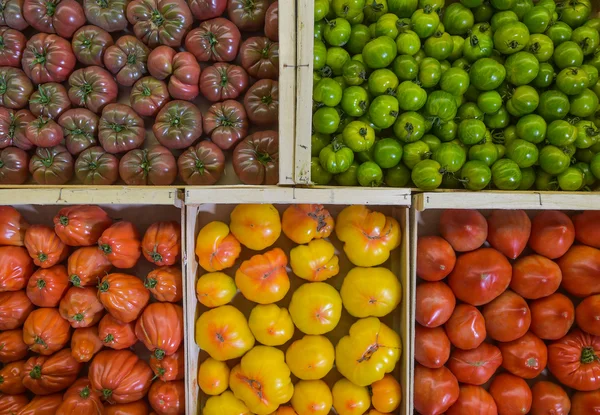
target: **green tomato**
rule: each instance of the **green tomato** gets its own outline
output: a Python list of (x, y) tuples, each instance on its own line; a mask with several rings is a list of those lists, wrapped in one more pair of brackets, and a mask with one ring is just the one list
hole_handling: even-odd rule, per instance
[(472, 145), (480, 143), (485, 137), (487, 129), (483, 121), (476, 119), (465, 119), (460, 122), (458, 132), (458, 137), (461, 142), (466, 145)]
[(543, 142), (546, 136), (548, 128), (544, 119), (540, 116), (536, 114), (530, 114), (522, 117), (517, 121), (515, 132), (520, 139), (536, 144)]
[(418, 0), (388, 0), (388, 7), (390, 12), (395, 14), (402, 18), (407, 18), (411, 17), (413, 13), (417, 10), (418, 6)]
[(453, 62), (452, 67), (456, 67), (464, 70), (468, 72), (469, 70), (470, 72), (470, 66), (471, 66), (469, 62), (466, 58), (462, 57)]
[(460, 172), (461, 181), (464, 187), (469, 190), (475, 190), (475, 191), (484, 189), (490, 183), (492, 174), (490, 169), (487, 164), (481, 161), (473, 160), (465, 163)]
[(471, 63), (483, 58), (488, 58), (492, 56), (494, 46), (493, 41), (491, 37), (485, 34), (481, 34), (471, 33), (465, 40), (463, 48), (463, 55), (466, 60)]
[(450, 34), (445, 32), (436, 31), (434, 34), (425, 41), (424, 48), (425, 51), (428, 56), (442, 61), (449, 57), (452, 52), (454, 45), (452, 38)]
[(451, 54), (448, 56), (448, 60), (452, 62), (453, 62), (462, 57), (463, 55), (465, 40), (463, 37), (459, 36), (452, 36), (453, 45)]
[(554, 13), (556, 10), (556, 5), (555, 0), (539, 0), (537, 3), (538, 6), (542, 6), (547, 8), (552, 13)]
[(388, 69), (377, 69), (371, 73), (368, 79), (368, 86), (370, 94), (374, 96), (377, 96), (385, 94), (393, 94), (399, 84), (399, 80), (395, 73)]
[(327, 57), (327, 49), (325, 45), (322, 41), (315, 40), (314, 44), (313, 59), (313, 66), (315, 70), (321, 69), (325, 66)]
[(399, 20), (398, 16), (392, 13), (387, 13), (382, 16), (377, 20), (375, 28), (375, 37), (383, 36), (387, 36), (395, 40), (399, 33), (398, 24)]
[(571, 0), (563, 3), (557, 8), (560, 13), (560, 20), (566, 23), (570, 26), (574, 28), (578, 27), (588, 21), (592, 10), (592, 6), (589, 0)]
[(342, 133), (343, 143), (354, 152), (360, 152), (369, 150), (374, 145), (375, 139), (375, 131), (366, 123), (362, 121), (351, 121), (344, 129)]
[(329, 12), (330, 8), (330, 2), (327, 0), (315, 0), (314, 3), (314, 21), (316, 22), (321, 20), (326, 17)]
[(318, 40), (322, 41), (323, 39), (323, 34), (326, 22), (323, 20), (314, 23), (314, 40)]
[(584, 57), (583, 52), (577, 43), (570, 41), (566, 41), (555, 47), (555, 49), (553, 57), (555, 65), (560, 69), (563, 69), (569, 67), (578, 67), (582, 65)]
[(518, 22), (519, 18), (515, 12), (508, 10), (505, 11), (497, 12), (491, 17), (491, 24), (492, 32), (497, 31), (501, 27), (514, 22)]
[(442, 74), (443, 75), (447, 70), (452, 68), (452, 64), (447, 60), (443, 60), (441, 61), (440, 62), (440, 66)]
[(430, 149), (426, 143), (422, 141), (415, 141), (417, 142), (408, 143), (403, 147), (402, 162), (411, 170), (421, 161), (429, 158), (431, 154)]
[(336, 16), (349, 19), (357, 16), (361, 14), (365, 6), (365, 0), (332, 0), (331, 7)]
[(526, 25), (520, 22), (511, 22), (496, 28), (494, 35), (494, 44), (496, 49), (501, 53), (507, 55), (518, 52), (524, 48), (529, 41), (529, 31)]
[(588, 85), (589, 87), (593, 86), (597, 84), (599, 79), (599, 70), (595, 67), (591, 65), (585, 64), (579, 68), (579, 69), (587, 74), (588, 78)]
[(322, 103), (329, 107), (334, 107), (338, 105), (341, 101), (343, 92), (341, 86), (334, 80), (330, 78), (322, 78), (317, 84), (313, 92), (313, 100), (317, 102)]
[(586, 72), (575, 67), (571, 67), (563, 69), (559, 72), (556, 78), (556, 85), (559, 90), (568, 95), (576, 95), (581, 93), (588, 85), (589, 79)]
[(405, 55), (400, 55), (394, 59), (392, 66), (393, 71), (399, 79), (400, 81), (413, 80), (417, 78), (419, 70), (419, 65), (413, 56)]
[(341, 134), (346, 127), (350, 122), (354, 120), (354, 118), (349, 116), (342, 111), (341, 112), (338, 108), (338, 112), (340, 113), (340, 123), (337, 130), (336, 129), (336, 134)]
[(439, 138), (432, 134), (427, 134), (423, 136), (422, 141), (426, 143), (429, 147), (432, 152), (433, 152), (440, 146), (441, 142)]
[(469, 148), (468, 155), (468, 160), (474, 160), (482, 162), (489, 166), (493, 165), (497, 161), (499, 157), (498, 149), (495, 143), (485, 141), (485, 143), (475, 145)]
[(558, 184), (560, 189), (566, 191), (576, 191), (582, 188), (584, 184), (584, 179), (583, 172), (579, 169), (575, 167), (568, 167), (565, 171), (557, 175)]
[(361, 24), (364, 22), (365, 18), (364, 12), (362, 12), (357, 15), (353, 17), (348, 17), (346, 18), (351, 25), (360, 24)]
[(325, 134), (331, 134), (335, 133), (339, 125), (340, 121), (340, 116), (338, 112), (335, 108), (327, 107), (322, 107), (317, 110), (313, 115), (312, 121), (315, 132)]
[(494, 14), (494, 10), (490, 3), (485, 1), (482, 5), (477, 7), (473, 10), (475, 22), (479, 23), (480, 22), (489, 22)]
[(348, 51), (352, 54), (356, 54), (360, 53), (366, 44), (371, 40), (371, 36), (369, 30), (367, 26), (362, 24), (357, 24), (352, 26), (350, 36), (348, 41), (345, 46)]
[(504, 80), (506, 76), (506, 70), (502, 64), (490, 58), (482, 58), (473, 63), (470, 72), (470, 78), (471, 84), (481, 91), (489, 91), (498, 88)]
[(401, 163), (396, 166), (392, 168), (386, 170), (384, 180), (385, 184), (390, 187), (405, 187), (410, 180), (411, 172), (404, 164)]
[(374, 98), (369, 108), (369, 117), (378, 128), (383, 129), (391, 127), (394, 123), (399, 113), (399, 106), (398, 101), (394, 96), (388, 95), (381, 95)]
[(548, 122), (564, 118), (569, 113), (570, 107), (569, 98), (562, 92), (555, 90), (549, 90), (541, 93), (537, 113), (543, 117)]
[(532, 82), (532, 86), (539, 88), (545, 88), (551, 85), (554, 80), (555, 75), (554, 68), (551, 64), (547, 63), (541, 63), (538, 74)]
[(581, 172), (583, 176), (583, 185), (586, 186), (593, 186), (596, 182), (597, 181), (591, 171), (590, 166), (588, 163), (580, 162), (573, 164), (573, 168), (574, 167), (581, 171)]
[(428, 115), (439, 119), (444, 122), (454, 119), (457, 113), (457, 107), (456, 102), (453, 96), (447, 92), (437, 90), (428, 95), (427, 101), (425, 106), (425, 110)]
[(454, 140), (456, 138), (458, 127), (457, 123), (453, 120), (449, 120), (451, 121), (445, 122), (434, 123), (432, 130), (432, 133), (442, 141), (447, 142)]
[(419, 37), (414, 31), (410, 30), (406, 30), (398, 35), (396, 39), (396, 43), (397, 49), (399, 54), (404, 55), (408, 55), (412, 56), (420, 50), (421, 46), (421, 42)]
[(403, 81), (398, 87), (396, 91), (396, 97), (398, 98), (399, 106), (403, 111), (417, 111), (425, 105), (427, 98), (427, 92), (417, 84), (411, 81)]
[(350, 24), (346, 19), (340, 18), (336, 18), (334, 19), (328, 22), (328, 23), (325, 27), (324, 33), (324, 37), (327, 43), (332, 46), (342, 46), (346, 44), (349, 40), (351, 32), (351, 28)]
[(600, 131), (595, 125), (592, 121), (584, 120), (580, 120), (574, 125), (577, 131), (577, 135), (576, 139), (574, 143), (577, 148), (582, 149), (590, 148), (593, 145), (597, 143), (600, 136)]
[(475, 103), (471, 102), (467, 102), (463, 104), (458, 108), (457, 114), (455, 119), (458, 121), (469, 119), (473, 119), (484, 120), (484, 114), (481, 110)]
[(571, 40), (579, 45), (585, 55), (589, 55), (593, 53), (597, 48), (600, 44), (600, 33), (595, 29), (591, 27), (587, 26), (582, 26), (575, 29), (572, 34)]
[(397, 49), (394, 40), (386, 36), (381, 36), (367, 42), (362, 52), (363, 57), (367, 66), (374, 69), (384, 68), (392, 63), (397, 54)]
[(330, 135), (326, 134), (318, 133), (314, 133), (311, 137), (311, 157), (317, 157), (322, 149), (331, 143), (331, 139)]
[(424, 39), (429, 37), (434, 34), (440, 22), (439, 16), (435, 10), (431, 6), (427, 6), (423, 9), (419, 9), (414, 12), (411, 17), (412, 30), (421, 38)]
[(411, 173), (411, 179), (417, 188), (428, 191), (437, 189), (441, 185), (443, 176), (442, 175), (442, 168), (440, 164), (433, 160), (424, 160), (416, 164)]
[(334, 139), (332, 143), (322, 149), (319, 155), (319, 162), (324, 169), (330, 173), (335, 174), (341, 173), (349, 169), (350, 166), (354, 160), (354, 154), (352, 150), (339, 142), (338, 140)]
[(552, 12), (545, 7), (541, 6), (535, 6), (525, 13), (523, 17), (523, 22), (528, 28), (530, 33), (543, 33), (547, 28), (552, 19)]
[(538, 106), (540, 101), (540, 98), (536, 89), (528, 85), (523, 85), (518, 87), (513, 91), (512, 96), (507, 103), (507, 109), (511, 115), (519, 117), (534, 112)]
[(569, 113), (577, 117), (585, 118), (593, 115), (597, 108), (599, 104), (599, 100), (597, 95), (590, 89), (586, 88), (581, 93), (569, 97), (570, 105), (570, 109)]
[(498, 10), (506, 10), (510, 9), (514, 7), (516, 3), (516, 0), (491, 0), (490, 2), (493, 7)]
[(528, 167), (530, 168), (525, 168), (521, 169), (522, 177), (521, 183), (518, 188), (518, 190), (528, 190), (532, 188), (535, 182), (536, 178), (536, 173), (534, 168), (532, 167)]
[[(600, 18), (592, 18), (585, 23), (584, 26), (588, 26), (593, 28), (597, 30), (600, 30)], [(549, 0), (545, 0), (547, 1)]]
[(493, 129), (504, 128), (509, 125), (510, 119), (510, 115), (504, 106), (502, 106), (499, 111), (493, 114), (486, 114), (484, 117), (484, 122), (488, 128)]
[(537, 190), (548, 191), (554, 191), (558, 190), (558, 182), (555, 176), (551, 175), (547, 173), (542, 170), (538, 169), (536, 172), (535, 187)]
[(566, 146), (574, 143), (577, 138), (578, 134), (578, 130), (575, 126), (568, 122), (564, 120), (554, 120), (548, 125), (547, 134), (547, 138), (549, 143), (555, 146), (560, 147)]
[(536, 59), (540, 62), (545, 62), (549, 60), (552, 56), (554, 52), (554, 45), (551, 39), (547, 36), (543, 34), (534, 34), (531, 35), (528, 43), (525, 48), (526, 51), (534, 55)]
[(402, 151), (403, 153), (402, 145), (396, 140), (392, 138), (383, 138), (374, 145), (374, 160), (380, 167), (385, 169), (394, 167), (400, 163), (402, 159)]
[(538, 74), (539, 70), (539, 63), (536, 57), (532, 53), (522, 51), (510, 55), (506, 60), (504, 65), (506, 70), (506, 80), (516, 86), (524, 85), (528, 84), (534, 80)]
[(333, 177), (336, 183), (341, 186), (358, 186), (357, 171), (360, 164), (355, 160), (346, 171), (342, 172), (343, 173), (335, 174)]
[(347, 85), (354, 86), (361, 85), (367, 78), (367, 72), (365, 67), (363, 63), (359, 61), (353, 60), (348, 60), (343, 67), (342, 72), (343, 79)]
[(414, 58), (417, 62), (419, 65), (422, 61), (422, 60), (426, 58), (427, 56), (422, 47), (415, 55), (413, 55)]
[(465, 70), (458, 68), (451, 68), (444, 72), (441, 77), (440, 82), (440, 86), (442, 90), (447, 92), (455, 96), (460, 96), (464, 94), (467, 90), (470, 84), (470, 79), (469, 75)]
[(321, 185), (327, 185), (331, 180), (334, 175), (321, 166), (320, 161), (318, 157), (311, 157), (311, 180), (314, 184)]
[(375, 22), (382, 16), (388, 12), (388, 7), (387, 0), (367, 0), (366, 5), (364, 11), (366, 21), (370, 23)]
[(438, 84), (441, 78), (441, 65), (439, 61), (433, 58), (429, 58), (422, 59), (418, 72), (418, 78), (421, 84), (425, 88), (429, 88), (433, 87)]
[(557, 175), (563, 172), (569, 167), (573, 151), (570, 146), (561, 147), (561, 148), (551, 145), (547, 145), (541, 149), (539, 156), (539, 163), (541, 168), (547, 173), (553, 175)]
[(502, 98), (498, 92), (494, 90), (490, 91), (487, 91), (480, 94), (477, 99), (477, 106), (486, 114), (492, 114), (496, 112), (501, 108), (502, 104)]
[(445, 4), (445, 0), (419, 0), (418, 6), (421, 10), (422, 9), (428, 6), (433, 8), (436, 13), (441, 14), (440, 12), (442, 8), (443, 8)]
[(549, 26), (544, 33), (551, 39), (555, 47), (571, 39), (573, 30), (570, 26), (563, 22), (558, 21), (556, 22), (551, 22)]
[(516, 0), (516, 1), (515, 5), (510, 9), (518, 16), (520, 20), (522, 20), (526, 13), (534, 7), (532, 0)]
[(506, 146), (506, 154), (508, 158), (516, 163), (521, 168), (525, 168), (533, 166), (537, 161), (539, 157), (539, 151), (535, 144), (521, 139), (517, 139)]
[(332, 72), (335, 76), (339, 76), (343, 74), (343, 68), (346, 63), (351, 60), (348, 52), (344, 49), (340, 47), (330, 47), (327, 52), (327, 56), (326, 65), (331, 68)]
[(357, 86), (352, 86), (344, 89), (341, 102), (342, 110), (348, 115), (352, 117), (359, 117), (365, 114), (369, 106), (370, 101), (368, 93), (364, 88)]
[(455, 142), (444, 142), (432, 153), (432, 159), (438, 162), (446, 172), (453, 173), (458, 172), (466, 162), (467, 154), (465, 148)]
[(404, 112), (398, 116), (393, 126), (393, 130), (396, 137), (404, 143), (409, 143), (417, 141), (421, 139), (425, 133), (425, 121), (422, 115), (416, 112), (408, 111), (409, 112)]
[(591, 158), (590, 163), (590, 169), (592, 173), (596, 179), (600, 180), (600, 153), (597, 153)]
[(493, 164), (491, 168), (493, 184), (500, 190), (515, 190), (519, 188), (522, 180), (522, 174), (518, 165), (513, 161), (509, 159), (500, 159)]
[(464, 35), (471, 29), (474, 24), (474, 15), (470, 9), (459, 3), (453, 3), (448, 6), (445, 11), (443, 17), (443, 23), (448, 33), (452, 35)]
[(376, 163), (371, 161), (367, 161), (362, 163), (357, 170), (357, 176), (358, 182), (361, 186), (366, 187), (379, 187), (383, 182), (383, 171)]

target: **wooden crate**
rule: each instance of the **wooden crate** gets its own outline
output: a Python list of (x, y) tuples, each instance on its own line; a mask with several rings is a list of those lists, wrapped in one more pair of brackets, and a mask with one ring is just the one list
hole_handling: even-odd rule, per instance
[[(187, 405), (186, 414), (199, 414), (207, 398), (198, 388), (197, 379), (198, 366), (208, 355), (200, 350), (194, 339), (195, 319), (206, 309), (196, 301), (195, 286), (198, 277), (205, 273), (199, 266), (194, 251), (196, 237), (201, 227), (214, 220), (229, 222), (229, 216), (236, 204), (243, 203), (274, 203), (281, 214), (288, 205), (296, 203), (322, 203), (335, 217), (346, 204), (367, 204), (374, 205), (372, 209), (381, 211), (396, 218), (400, 223), (402, 231), (402, 242), (385, 265), (394, 271), (402, 282), (402, 301), (397, 311), (382, 319), (402, 336), (403, 354), (395, 373), (403, 386), (403, 403), (398, 413), (404, 415), (408, 415), (412, 400), (412, 395), (409, 391), (411, 375), (409, 371), (413, 353), (411, 347), (409, 324), (412, 319), (409, 313), (412, 301), (409, 274), (409, 224), (408, 219), (410, 199), (401, 194), (394, 198), (386, 195), (391, 193), (382, 189), (356, 189), (349, 193), (347, 189), (304, 189), (263, 187), (259, 188), (230, 190), (209, 188), (185, 190), (186, 241), (185, 266), (185, 306), (188, 317), (186, 324), (186, 343)], [(336, 251), (341, 251), (340, 260), (340, 274), (327, 281), (339, 289), (344, 275), (352, 267), (341, 250), (342, 244), (333, 236), (331, 240), (336, 247)], [(336, 329), (327, 335), (335, 345), (338, 339), (345, 335), (349, 326), (354, 320), (344, 311), (340, 323)], [(253, 304), (238, 293), (232, 303), (248, 315)], [(279, 304), (287, 306), (294, 290), (303, 280), (290, 274), (291, 286), (290, 292)], [(282, 234), (275, 245), (283, 248), (287, 254), (294, 244)], [(332, 371), (325, 379), (331, 386), (339, 377), (337, 371)], [(240, 260), (248, 259), (253, 253), (244, 248)], [(302, 337), (302, 333), (297, 329), (292, 341)], [(238, 260), (236, 266), (225, 271), (230, 275), (242, 261)], [(290, 342), (282, 347), (289, 346)]]

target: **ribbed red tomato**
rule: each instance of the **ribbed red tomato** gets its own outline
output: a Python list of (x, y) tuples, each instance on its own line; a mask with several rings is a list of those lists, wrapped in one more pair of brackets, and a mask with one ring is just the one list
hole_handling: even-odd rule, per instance
[(573, 243), (575, 238), (575, 231), (573, 223), (569, 217), (562, 212), (556, 211), (542, 211), (535, 216), (532, 222), (531, 236), (529, 240), (529, 246), (537, 253), (552, 259), (558, 258), (566, 253)]
[(14, 329), (12, 330), (7, 330), (0, 332), (0, 362), (7, 363), (23, 359), (28, 355), (28, 346), (23, 341), (23, 333), (22, 329)]
[(170, 303), (152, 303), (145, 309), (136, 323), (135, 332), (138, 339), (159, 359), (162, 357), (170, 355), (177, 351), (183, 340), (183, 311), (181, 306)]
[(114, 266), (121, 269), (132, 268), (137, 262), (141, 254), (141, 245), (140, 236), (134, 224), (126, 221), (121, 221), (112, 225), (104, 231), (98, 241), (99, 248)]
[(161, 380), (155, 380), (148, 393), (148, 399), (152, 407), (158, 414), (165, 415), (170, 415), (185, 414), (185, 386), (182, 380), (165, 382)]
[(58, 392), (64, 390), (73, 384), (77, 378), (82, 365), (73, 358), (70, 349), (63, 349), (50, 356), (35, 356), (28, 359), (24, 367), (23, 384), (36, 395), (45, 395)]
[(79, 328), (74, 330), (71, 340), (71, 352), (73, 357), (79, 362), (87, 362), (91, 360), (95, 354), (102, 349), (103, 345), (98, 335), (98, 326), (91, 326), (93, 327)]
[(40, 308), (31, 312), (25, 321), (23, 328), (23, 340), (29, 347), (31, 351), (47, 356), (52, 354), (62, 349), (68, 342), (70, 338), (71, 327), (68, 322), (61, 317), (57, 309), (51, 308)]
[(531, 222), (525, 211), (521, 210), (493, 210), (487, 220), (488, 226), (488, 234), (487, 239), (491, 246), (510, 258), (515, 259), (522, 253), (526, 246), (531, 233)]
[(58, 408), (63, 401), (63, 398), (62, 394), (59, 393), (50, 395), (42, 396), (36, 396), (24, 407), (18, 412), (18, 415), (55, 415)]
[(468, 351), (457, 349), (453, 350), (447, 364), (448, 369), (455, 375), (459, 382), (477, 385), (482, 385), (488, 382), (502, 363), (502, 356), (500, 350), (495, 346), (484, 342), (478, 347)]
[(63, 243), (51, 227), (43, 225), (31, 225), (27, 230), (25, 234), (24, 243), (30, 255), (33, 259), (35, 264), (43, 268), (51, 267), (56, 264), (63, 261), (67, 256), (69, 251), (68, 246)]
[(112, 316), (126, 323), (136, 320), (150, 299), (150, 292), (145, 288), (141, 279), (131, 275), (119, 273), (113, 273), (105, 276), (100, 282), (98, 288), (98, 296), (103, 305)]
[(17, 210), (10, 206), (0, 206), (0, 245), (24, 246), (25, 232), (29, 226), (29, 224)]
[(105, 255), (96, 247), (83, 247), (74, 251), (69, 257), (67, 270), (70, 282), (76, 287), (91, 286), (97, 285), (99, 279), (111, 271), (112, 265)]
[(444, 365), (449, 358), (450, 354), (451, 345), (447, 335), (442, 327), (430, 328), (424, 327), (419, 324), (415, 325), (415, 360), (422, 365), (429, 368), (438, 368)]
[(137, 338), (135, 334), (135, 323), (133, 322), (125, 323), (117, 319), (111, 315), (108, 314), (103, 317), (98, 326), (98, 336), (104, 345), (116, 350), (127, 349), (132, 346), (137, 342)]
[(181, 380), (185, 378), (185, 357), (184, 348), (182, 345), (176, 352), (168, 356), (164, 356), (162, 359), (158, 359), (155, 354), (150, 354), (149, 364), (156, 377), (164, 381)]
[(12, 362), (5, 365), (0, 370), (0, 393), (14, 395), (25, 393), (27, 389), (23, 384), (22, 380), (25, 375), (25, 360)]
[(88, 327), (96, 324), (102, 317), (104, 313), (104, 308), (97, 297), (97, 290), (93, 287), (70, 287), (60, 302), (59, 307), (59, 311), (62, 317), (70, 323), (72, 328)]
[(556, 340), (561, 338), (567, 334), (573, 324), (575, 317), (575, 309), (571, 300), (563, 294), (556, 293), (549, 296), (530, 302), (529, 304), (531, 315), (531, 331), (539, 337), (545, 340)]
[(28, 405), (29, 401), (26, 395), (12, 395), (0, 394), (0, 412), (8, 414), (15, 414), (20, 413), (19, 411)]
[(180, 268), (176, 266), (164, 266), (153, 270), (147, 275), (144, 284), (149, 290), (157, 301), (164, 302), (173, 302), (175, 303), (181, 301), (183, 295), (182, 278), (182, 273)]
[(439, 229), (440, 235), (450, 243), (455, 251), (461, 252), (472, 251), (480, 247), (485, 243), (488, 233), (488, 225), (484, 216), (478, 210), (456, 209), (447, 209), (442, 212), (439, 222)]
[(26, 291), (29, 298), (33, 304), (39, 307), (57, 307), (59, 303), (69, 287), (69, 279), (65, 265), (55, 265), (48, 268), (41, 268), (32, 274), (28, 282)]
[(554, 342), (548, 346), (548, 367), (550, 371), (556, 378), (560, 382), (564, 385), (580, 391), (592, 391), (600, 388), (600, 337), (591, 335), (575, 329), (559, 340)]
[(531, 321), (531, 314), (527, 302), (519, 295), (511, 291), (506, 291), (493, 301), (487, 304), (483, 309), (483, 314), (486, 324), (487, 334), (493, 339), (498, 341), (507, 342), (515, 340), (524, 335), (529, 329)]
[(423, 282), (417, 286), (416, 291), (415, 320), (420, 324), (426, 327), (437, 327), (445, 323), (453, 313), (456, 301), (455, 297), (451, 289), (443, 282)]
[(451, 245), (444, 239), (438, 236), (426, 236), (419, 237), (417, 245), (417, 276), (428, 281), (437, 281), (441, 280), (450, 274), (454, 267), (456, 262), (456, 255)]
[(64, 243), (71, 246), (90, 246), (96, 244), (102, 233), (114, 222), (102, 208), (92, 205), (79, 205), (64, 208), (60, 210), (54, 218), (54, 222), (55, 232)]
[(179, 257), (181, 250), (181, 228), (178, 222), (173, 221), (155, 222), (147, 229), (142, 241), (142, 252), (145, 258), (152, 263), (159, 266), (173, 265)]
[(34, 265), (32, 259), (25, 248), (17, 246), (0, 246), (0, 292), (9, 291), (15, 291), (23, 289), (26, 285), (33, 272)]
[(104, 415), (104, 406), (100, 400), (100, 396), (96, 391), (92, 390), (90, 381), (86, 378), (80, 378), (66, 391), (63, 402), (57, 410), (56, 415), (69, 415), (79, 413), (83, 415)]
[(18, 290), (20, 291), (8, 292), (0, 292), (0, 331), (15, 329), (21, 327), (34, 308), (34, 306), (31, 302), (26, 294), (25, 290)]

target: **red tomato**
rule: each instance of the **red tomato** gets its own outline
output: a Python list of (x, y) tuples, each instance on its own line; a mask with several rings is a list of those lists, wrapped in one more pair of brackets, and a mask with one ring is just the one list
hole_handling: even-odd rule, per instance
[(456, 255), (450, 244), (445, 240), (438, 236), (427, 236), (418, 238), (417, 251), (417, 276), (428, 281), (438, 281), (448, 276), (455, 266), (456, 260)]
[(414, 383), (414, 406), (417, 412), (423, 415), (436, 415), (443, 414), (449, 407), (455, 403), (459, 395), (459, 386), (455, 377), (445, 366), (437, 369), (430, 369), (418, 364), (415, 366)]
[(497, 415), (497, 407), (491, 395), (486, 390), (479, 386), (469, 385), (461, 385), (458, 400), (446, 411), (446, 415)]
[(426, 282), (418, 285), (416, 289), (416, 301), (415, 318), (418, 323), (426, 327), (437, 327), (445, 323), (451, 316), (455, 306), (456, 300), (452, 291), (444, 282)]
[(529, 304), (531, 315), (531, 331), (539, 337), (545, 340), (556, 340), (561, 338), (567, 334), (573, 324), (575, 317), (575, 310), (572, 301), (564, 295), (559, 293), (555, 293), (547, 297), (533, 301)]
[(545, 344), (541, 339), (531, 332), (527, 332), (525, 335), (513, 341), (504, 343), (499, 343), (498, 346), (501, 351), (503, 359), (503, 366), (506, 370), (515, 375), (527, 379), (532, 379), (539, 375), (546, 366), (547, 362), (547, 349)]
[(563, 275), (562, 287), (571, 294), (580, 297), (584, 297), (595, 294), (600, 294), (600, 278), (597, 277), (600, 275), (600, 250), (595, 248), (580, 245), (571, 247), (565, 255), (557, 261), (560, 267)]
[(539, 381), (531, 388), (532, 394), (532, 403), (530, 415), (568, 415), (571, 408), (571, 403), (567, 394), (562, 387), (554, 383), (546, 381)]
[(561, 339), (553, 343), (548, 346), (548, 367), (551, 373), (564, 385), (580, 391), (588, 391), (600, 389), (600, 337), (590, 335), (579, 330), (575, 329)]
[(458, 304), (455, 308), (453, 313), (445, 325), (446, 332), (450, 340), (454, 346), (464, 350), (469, 350), (477, 347), (486, 339), (486, 332), (485, 321), (483, 316), (477, 308), (467, 304)]
[(507, 373), (503, 373), (496, 376), (492, 381), (489, 388), (490, 393), (494, 399), (498, 407), (498, 414), (501, 415), (527, 414), (531, 408), (532, 402), (532, 392), (525, 380), (516, 376)]
[(531, 231), (531, 222), (525, 211), (521, 210), (494, 210), (487, 219), (488, 227), (488, 235), (487, 239), (491, 246), (498, 250), (511, 259), (516, 259), (523, 251), (527, 244)]
[(531, 321), (531, 316), (529, 308), (526, 301), (519, 295), (511, 291), (507, 291), (483, 308), (483, 313), (486, 323), (486, 329), (489, 336), (493, 339), (498, 341), (507, 342), (515, 340), (524, 335), (529, 329)]
[(485, 243), (488, 233), (488, 225), (486, 219), (480, 212), (475, 210), (447, 209), (442, 212), (439, 224), (439, 231), (442, 237), (451, 244), (455, 251), (462, 252), (471, 251), (480, 247)]
[(459, 349), (454, 349), (448, 362), (447, 366), (461, 383), (466, 383), (476, 385), (482, 385), (488, 382), (502, 363), (502, 356), (500, 350), (495, 346), (484, 342), (479, 347), (467, 351)]
[(517, 293), (527, 299), (536, 299), (548, 296), (554, 293), (559, 287), (562, 280), (562, 273), (560, 267), (553, 261), (541, 255), (531, 255), (520, 258), (513, 265), (513, 273), (510, 288)]
[(596, 390), (589, 392), (575, 392), (571, 399), (571, 410), (570, 415), (585, 415), (596, 414), (600, 413), (600, 390)]
[(429, 368), (438, 368), (444, 365), (449, 358), (451, 345), (449, 340), (443, 328), (439, 327), (433, 328), (428, 328), (417, 324), (415, 328), (415, 360), (422, 365)]
[(588, 333), (596, 336), (600, 335), (600, 295), (594, 295), (584, 299), (577, 307), (575, 311), (575, 317), (578, 326)]
[(567, 215), (558, 211), (544, 211), (537, 214), (534, 218), (532, 224), (531, 236), (529, 240), (529, 246), (537, 253), (545, 256), (551, 259), (554, 259), (564, 255), (574, 242), (575, 235), (575, 231), (573, 223)]
[(573, 221), (575, 229), (575, 236), (576, 240), (583, 244), (591, 246), (596, 248), (600, 248), (600, 211), (585, 211), (573, 217)]
[(482, 248), (458, 257), (455, 268), (449, 276), (448, 283), (457, 298), (472, 305), (477, 306), (486, 304), (504, 292), (510, 283), (512, 274), (512, 268), (505, 256), (495, 249), (489, 248)]

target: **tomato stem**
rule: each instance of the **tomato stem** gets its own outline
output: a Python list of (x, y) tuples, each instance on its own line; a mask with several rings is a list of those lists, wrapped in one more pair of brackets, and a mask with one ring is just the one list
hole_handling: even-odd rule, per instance
[(103, 342), (109, 344), (107, 343), (112, 343), (114, 340), (114, 335), (112, 334), (108, 334), (103, 340)]
[(158, 360), (162, 360), (166, 355), (165, 351), (161, 349), (157, 349), (154, 351), (154, 355)]
[(33, 379), (40, 379), (41, 377), (41, 366), (37, 365), (36, 364), (30, 372), (30, 377)]
[(74, 274), (70, 276), (70, 282), (71, 282), (73, 286), (77, 287), (81, 287), (81, 281), (80, 277)]
[(594, 348), (590, 347), (584, 347), (581, 352), (580, 362), (584, 364), (588, 364), (593, 362), (597, 360), (598, 358), (596, 355)]
[(147, 278), (144, 284), (144, 286), (148, 289), (152, 289), (156, 287), (158, 282), (157, 279), (153, 278)]
[[(44, 253), (39, 253), (38, 256), (39, 261), (41, 262), (45, 262), (48, 258), (48, 256)], [(44, 164), (46, 164), (45, 162)]]
[(62, 214), (59, 218), (59, 223), (63, 226), (67, 226), (69, 223), (69, 218), (67, 216), (63, 215)]
[(42, 289), (46, 287), (46, 283), (45, 280), (42, 279), (38, 279), (37, 284), (36, 284), (38, 289)]
[(161, 254), (155, 251), (151, 252), (149, 252), (149, 255), (155, 263), (162, 261), (163, 258)]
[(100, 292), (105, 292), (109, 290), (110, 286), (108, 282), (106, 281), (104, 281), (99, 284), (98, 288)]
[(73, 320), (79, 322), (83, 321), (84, 317), (84, 314), (80, 313), (78, 313), (73, 316)]
[(88, 386), (86, 386), (79, 392), (80, 397), (85, 399), (89, 398), (90, 394), (90, 390)]

